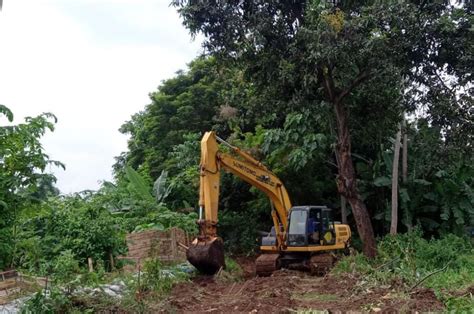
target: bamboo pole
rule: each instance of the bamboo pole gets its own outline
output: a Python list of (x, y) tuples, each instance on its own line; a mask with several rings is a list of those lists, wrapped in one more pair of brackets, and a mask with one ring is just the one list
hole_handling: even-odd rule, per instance
[(400, 148), (401, 132), (401, 124), (399, 124), (399, 129), (397, 133), (394, 148), (393, 166), (392, 173), (392, 194), (391, 201), (392, 199), (391, 214), (391, 219), (390, 234), (394, 235), (397, 234), (398, 214), (398, 183), (399, 161)]

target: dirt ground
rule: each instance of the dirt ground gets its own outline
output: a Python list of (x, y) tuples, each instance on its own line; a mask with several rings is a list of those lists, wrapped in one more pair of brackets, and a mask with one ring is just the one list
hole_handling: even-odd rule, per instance
[(239, 258), (238, 261), (244, 271), (244, 280), (236, 282), (227, 282), (218, 278), (200, 276), (195, 278), (190, 282), (179, 284), (174, 287), (170, 296), (160, 306), (160, 311), (182, 313), (186, 312), (201, 313), (281, 313), (294, 312), (311, 313), (315, 311), (325, 311), (333, 313), (348, 312), (381, 312), (385, 313), (443, 311), (443, 305), (436, 297), (432, 290), (421, 288), (409, 293), (399, 292), (393, 287), (388, 286), (369, 289), (358, 283), (362, 280), (348, 275), (343, 277), (330, 274), (324, 277), (315, 277), (305, 273), (296, 271), (281, 270), (276, 272), (271, 277), (255, 277), (253, 259)]

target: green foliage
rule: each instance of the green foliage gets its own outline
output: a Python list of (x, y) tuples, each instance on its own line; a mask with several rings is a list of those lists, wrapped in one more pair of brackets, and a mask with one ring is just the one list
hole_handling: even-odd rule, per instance
[(67, 250), (60, 253), (59, 257), (55, 261), (55, 263), (52, 270), (54, 275), (54, 281), (65, 286), (69, 294), (75, 288), (75, 284), (73, 281), (76, 277), (80, 270), (79, 264), (71, 250)]
[(167, 229), (173, 227), (179, 227), (193, 235), (196, 231), (196, 226), (195, 221), (197, 218), (197, 213), (184, 213), (171, 210), (164, 201), (170, 199), (175, 189), (175, 185), (167, 177), (166, 171), (163, 171), (161, 176), (154, 182), (154, 198), (151, 191), (151, 185), (147, 179), (147, 174), (143, 175), (127, 166), (127, 171), (133, 179), (129, 181), (128, 175), (120, 180), (117, 185), (109, 183), (104, 183), (102, 187), (94, 197), (94, 202), (112, 212), (115, 220), (125, 231), (132, 232), (136, 232), (151, 229)]
[(156, 259), (153, 259), (146, 262), (144, 268), (143, 281), (143, 285), (139, 288), (143, 291), (150, 290), (162, 294), (170, 291), (174, 284), (188, 279), (188, 275), (182, 271), (177, 268), (164, 268), (160, 261)]
[(2, 114), (7, 118), (9, 122), (12, 122), (13, 120), (13, 114), (11, 110), (7, 107), (1, 104), (0, 105), (0, 114)]
[(143, 224), (136, 226), (133, 232), (140, 232), (146, 230), (163, 230), (165, 229), (163, 225), (160, 223), (145, 223), (147, 224)]
[(395, 236), (387, 236), (380, 241), (378, 245), (379, 257), (375, 260), (369, 260), (360, 254), (346, 257), (339, 261), (334, 270), (335, 273), (350, 273), (358, 275), (365, 284), (380, 285), (396, 283), (408, 291), (418, 284), (434, 289), (450, 310), (464, 310), (473, 304), (473, 299), (466, 290), (471, 287), (474, 280), (474, 246), (469, 239), (450, 234), (440, 239), (433, 239), (429, 240), (423, 239), (419, 228), (413, 231)]
[[(25, 117), (25, 122), (16, 125), (0, 126), (0, 251), (0, 269), (11, 266), (12, 258), (16, 253), (17, 232), (16, 227), (18, 217), (21, 211), (29, 207), (33, 207), (41, 200), (57, 193), (52, 186), (55, 181), (55, 177), (45, 171), (49, 165), (64, 167), (60, 162), (48, 159), (50, 158), (44, 151), (40, 141), (41, 137), (48, 131), (53, 131), (56, 117), (48, 112), (35, 117)], [(13, 121), (13, 114), (7, 107), (0, 105), (0, 115), (5, 115), (9, 121)]]
[[(151, 229), (158, 229), (162, 230), (174, 227), (180, 227), (192, 234), (196, 231), (196, 213), (186, 214), (172, 211), (162, 202), (158, 203), (151, 193), (151, 184), (140, 174), (129, 167), (126, 174), (129, 180), (121, 182), (118, 186), (108, 183), (104, 183), (101, 189), (96, 193), (83, 192), (68, 196), (63, 196), (49, 199), (48, 202), (36, 207), (36, 212), (25, 212), (19, 217), (16, 232), (17, 241), (15, 245), (16, 249), (13, 260), (17, 267), (21, 267), (31, 272), (45, 275), (51, 272), (56, 273), (55, 267), (65, 251), (70, 253), (69, 257), (77, 263), (81, 269), (86, 268), (88, 258), (92, 257), (96, 265), (104, 265), (109, 269), (110, 255), (115, 256), (125, 254), (124, 232), (136, 232)], [(160, 189), (165, 192), (170, 189), (163, 177)]]
[(461, 313), (469, 313), (474, 307), (474, 297), (471, 293), (467, 292), (463, 295), (459, 296), (441, 295), (440, 297), (443, 302), (446, 306), (448, 311), (452, 312)]
[[(432, 234), (455, 232), (460, 234), (465, 226), (472, 224), (472, 203), (465, 188), (473, 186), (471, 179), (473, 121), (472, 100), (472, 65), (472, 6), (465, 2), (454, 4), (448, 2), (406, 1), (401, 6), (399, 1), (345, 1), (335, 4), (325, 1), (270, 2), (263, 5), (250, 2), (217, 3), (175, 0), (173, 4), (178, 10), (186, 27), (194, 34), (202, 33), (205, 37), (204, 45), (220, 64), (242, 71), (244, 80), (252, 85), (252, 94), (244, 94), (254, 106), (243, 105), (235, 107), (240, 113), (244, 107), (267, 130), (261, 159), (269, 164), (285, 182), (295, 204), (316, 203), (339, 207), (333, 180), (336, 174), (336, 161), (333, 156), (336, 135), (340, 133), (341, 121), (335, 119), (334, 104), (342, 104), (346, 111), (352, 145), (352, 160), (356, 165), (358, 190), (374, 218), (376, 234), (385, 234), (390, 217), (391, 153), (392, 139), (404, 110), (416, 119), (409, 133), (409, 181), (400, 186), (401, 225), (408, 230), (417, 223)], [(437, 171), (449, 169), (449, 175), (441, 180), (435, 176)], [(232, 127), (246, 120), (240, 116), (232, 121)], [(242, 194), (242, 204), (248, 203), (249, 194)], [(428, 123), (423, 127), (415, 126), (420, 120)], [(256, 137), (259, 131), (254, 125), (252, 132)], [(349, 216), (350, 223), (355, 227), (353, 216)], [(219, 129), (220, 125), (216, 122), (212, 128)]]
[(21, 313), (39, 313), (43, 314), (58, 313), (64, 313), (70, 310), (72, 305), (71, 300), (58, 288), (51, 288), (48, 294), (44, 291), (37, 292), (32, 298), (28, 299), (24, 305), (21, 309)]
[(144, 201), (150, 202), (154, 202), (149, 186), (142, 176), (139, 175), (134, 169), (129, 166), (125, 166), (125, 171), (129, 184), (128, 188), (131, 193), (135, 193), (136, 197), (137, 197)]
[(315, 158), (321, 160), (328, 152), (328, 140), (326, 135), (322, 132), (325, 126), (321, 116), (317, 115), (312, 115), (309, 110), (305, 110), (301, 113), (292, 113), (288, 114), (282, 129), (277, 129), (269, 130), (265, 133), (263, 149), (269, 156), (269, 162), (279, 164), (281, 168), (287, 162), (289, 167), (297, 171), (302, 170), (310, 162), (314, 162)]
[[(247, 98), (233, 104), (235, 110), (230, 117), (223, 119), (217, 105), (209, 128), (221, 131), (228, 141), (244, 149), (263, 162), (281, 178), (290, 192), (294, 204), (324, 204), (336, 209), (335, 218), (338, 214), (339, 201), (334, 180), (337, 171), (336, 162), (331, 156), (335, 147), (335, 134), (328, 103), (319, 99), (310, 101), (303, 98), (279, 101), (272, 110), (285, 113), (281, 118), (267, 112), (264, 117), (249, 109), (248, 102), (256, 99), (257, 95), (241, 91)], [(442, 154), (446, 156), (447, 144), (443, 142), (441, 129), (427, 125), (420, 119), (409, 125), (409, 136), (412, 141), (409, 146), (409, 181), (400, 187), (401, 227), (408, 229), (419, 223), (425, 230), (437, 235), (447, 232), (462, 233), (465, 225), (472, 220), (469, 189), (472, 185), (468, 158), (453, 153), (445, 160), (440, 159)], [(376, 232), (380, 234), (387, 232), (390, 219), (390, 197), (393, 130), (400, 107), (389, 107), (389, 114), (370, 105), (372, 101), (378, 105), (394, 100), (395, 85), (389, 89), (373, 84), (366, 84), (360, 93), (355, 93), (349, 104), (353, 113), (352, 118), (356, 126), (364, 123), (367, 127), (360, 129), (354, 128), (354, 153), (361, 194), (373, 214)], [(175, 132), (167, 133), (175, 139), (168, 142), (167, 146), (160, 149), (160, 156), (153, 150), (139, 150), (143, 158), (147, 158), (147, 162), (135, 163), (138, 157), (137, 142), (152, 140), (151, 133), (143, 133), (143, 120), (137, 120), (137, 133), (131, 133), (128, 164), (137, 165), (138, 173), (147, 183), (147, 200), (152, 179), (156, 177), (155, 184), (165, 182), (166, 207), (174, 210), (188, 212), (195, 208), (198, 200), (199, 178), (199, 150), (200, 132), (186, 125), (173, 125)], [(226, 240), (226, 245), (229, 250), (237, 252), (248, 252), (255, 250), (258, 230), (268, 230), (271, 225), (269, 204), (265, 196), (230, 175), (222, 174), (219, 220), (219, 231)], [(179, 106), (181, 93), (193, 92), (206, 86), (215, 90), (220, 100), (230, 96), (214, 83), (222, 77), (215, 69), (230, 71), (239, 67), (226, 64), (223, 69), (211, 57), (190, 65), (190, 70), (169, 81), (165, 81), (159, 91), (163, 92)], [(115, 203), (114, 208), (124, 210), (122, 215), (125, 229), (130, 231), (169, 226), (155, 214), (155, 204), (148, 201), (135, 202), (123, 189), (130, 181), (127, 175), (120, 175), (121, 162), (116, 164), (117, 188), (122, 191), (118, 197), (106, 206)], [(154, 110), (164, 105), (158, 101), (141, 113), (143, 119), (163, 119), (164, 112)], [(250, 87), (242, 82), (242, 76), (229, 76), (228, 81), (235, 81), (234, 92)], [(241, 115), (246, 110), (265, 124), (249, 124), (248, 116)], [(435, 175), (440, 167), (452, 171), (445, 179)], [(179, 112), (165, 111), (167, 118), (182, 119)], [(456, 182), (457, 190), (448, 189), (448, 177)], [(295, 67), (288, 63), (284, 71), (296, 71)], [(439, 181), (441, 187), (433, 191), (434, 183)], [(197, 72), (200, 80), (190, 80)], [(154, 127), (161, 127), (166, 124), (149, 124)], [(150, 162), (160, 167), (151, 169)], [(387, 84), (392, 84), (388, 78), (383, 78)], [(349, 215), (349, 222), (353, 224), (353, 216)], [(253, 217), (252, 222), (247, 220), (243, 217)], [(388, 93), (379, 96), (381, 90)], [(357, 106), (363, 101), (364, 107)]]
[[(103, 182), (99, 191), (58, 197), (54, 176), (47, 173), (48, 165), (63, 166), (60, 162), (50, 160), (39, 140), (48, 131), (53, 131), (56, 119), (51, 113), (27, 118), (23, 124), (0, 126), (0, 269), (15, 266), (38, 274), (61, 273), (56, 267), (61, 258), (78, 265), (81, 274), (88, 256), (108, 270), (108, 257), (124, 253), (123, 233), (151, 229), (165, 229), (176, 226), (195, 234), (199, 183), (199, 142), (203, 131), (216, 130), (221, 137), (249, 152), (264, 163), (282, 179), (290, 193), (293, 204), (324, 204), (334, 208), (338, 217), (339, 199), (334, 181), (337, 174), (337, 162), (333, 154), (337, 146), (338, 124), (334, 115), (334, 103), (342, 100), (347, 111), (358, 189), (370, 212), (377, 235), (386, 234), (389, 220), (393, 137), (403, 110), (409, 115), (408, 179), (399, 186), (401, 231), (420, 226), (427, 238), (435, 236), (441, 239), (427, 241), (412, 233), (384, 239), (380, 245), (380, 264), (387, 263), (390, 276), (401, 276), (407, 283), (416, 280), (426, 273), (449, 263), (447, 270), (427, 280), (425, 284), (440, 288), (443, 283), (467, 282), (470, 277), (469, 247), (448, 233), (462, 235), (474, 222), (474, 163), (472, 151), (473, 118), (472, 113), (472, 6), (463, 3), (453, 6), (447, 2), (407, 1), (402, 5), (397, 1), (346, 1), (335, 7), (325, 1), (269, 2), (263, 5), (249, 1), (226, 3), (173, 1), (191, 32), (206, 34), (205, 45), (212, 56), (198, 58), (190, 63), (188, 69), (165, 81), (150, 96), (151, 103), (121, 126), (120, 132), (129, 135), (128, 151), (119, 156), (114, 167), (115, 182)], [(218, 233), (224, 238), (227, 250), (237, 253), (252, 252), (257, 246), (258, 232), (271, 228), (270, 204), (264, 195), (231, 175), (222, 174)], [(355, 256), (342, 262), (339, 267), (360, 267), (359, 272), (370, 273), (379, 281), (388, 274), (372, 269), (379, 266)], [(13, 122), (13, 112), (0, 104), (0, 117)], [(349, 214), (349, 222), (354, 230), (354, 216)], [(345, 97), (332, 98), (330, 91)], [(458, 258), (454, 248), (463, 252)]]
[(225, 260), (226, 270), (231, 273), (238, 275), (242, 275), (243, 273), (242, 269), (238, 263), (233, 259), (229, 257), (226, 257)]
[[(415, 125), (411, 125), (408, 130), (410, 139), (408, 155), (408, 167), (409, 171), (407, 181), (400, 183), (399, 197), (402, 214), (400, 218), (402, 225), (408, 230), (414, 225), (419, 225), (430, 234), (439, 235), (452, 232), (461, 235), (465, 234), (465, 227), (473, 224), (474, 203), (472, 190), (474, 173), (472, 156), (466, 155), (450, 147), (449, 143), (443, 142), (443, 135), (438, 127), (429, 126), (425, 120), (419, 119)], [(372, 164), (363, 162), (358, 163), (360, 169), (362, 193), (375, 210), (373, 217), (381, 224), (385, 225), (384, 232), (388, 230), (391, 209), (388, 200), (391, 191), (392, 151), (381, 147), (378, 158)]]
[[(262, 224), (255, 219), (250, 219), (244, 215), (240, 214), (236, 211), (219, 211), (219, 232), (225, 240), (224, 243), (226, 250), (235, 254), (249, 253), (254, 252), (257, 244), (258, 235), (258, 231)], [(256, 210), (252, 211), (245, 209), (246, 215), (251, 215), (254, 217), (262, 216), (262, 210), (260, 208), (260, 213)], [(271, 221), (267, 221), (268, 226)], [(265, 209), (263, 215), (265, 218)]]
[(70, 253), (69, 257), (74, 256), (80, 266), (85, 267), (88, 257), (92, 257), (94, 261), (108, 263), (109, 254), (117, 255), (124, 251), (124, 245), (123, 234), (120, 226), (108, 210), (100, 206), (92, 199), (77, 195), (52, 199), (37, 212), (33, 216), (27, 215), (19, 220), (17, 231), (19, 240), (14, 258), (15, 265), (36, 273), (44, 275), (51, 271), (56, 262), (56, 258), (60, 258), (66, 252)]
[[(146, 169), (152, 180), (156, 179), (166, 167), (169, 153), (175, 145), (181, 144), (186, 140), (185, 135), (191, 133), (200, 133), (212, 129), (215, 120), (219, 119), (219, 108), (226, 103), (226, 99), (230, 98), (227, 88), (237, 83), (233, 79), (237, 73), (224, 69), (220, 70), (214, 58), (198, 58), (189, 64), (189, 71), (185, 72), (180, 71), (175, 78), (164, 81), (156, 92), (150, 93), (151, 103), (144, 111), (134, 115), (131, 120), (125, 123), (120, 129), (122, 133), (131, 135), (129, 142), (129, 151), (119, 158), (115, 168), (116, 175), (120, 177), (124, 165), (129, 165), (135, 169), (141, 168)], [(228, 105), (236, 106), (232, 102)], [(239, 100), (233, 97), (232, 101)]]
[(184, 142), (174, 146), (168, 156), (167, 163), (167, 168), (171, 174), (168, 179), (170, 189), (169, 196), (169, 203), (171, 207), (176, 209), (194, 207), (198, 202), (199, 176), (200, 141), (200, 133), (189, 133), (184, 135)]
[(164, 170), (163, 170), (161, 174), (156, 180), (153, 185), (153, 190), (156, 200), (157, 203), (160, 203), (164, 201), (169, 194), (171, 190), (172, 186), (170, 185), (167, 186), (167, 182), (168, 172)]
[(243, 276), (244, 274), (243, 270), (237, 262), (233, 259), (227, 256), (225, 258), (225, 263), (226, 267), (218, 273), (217, 278), (218, 281), (223, 282), (237, 282), (243, 280)]
[(355, 273), (366, 274), (373, 270), (372, 269), (370, 262), (364, 255), (360, 254), (356, 254), (345, 257), (339, 261), (334, 268), (333, 272), (337, 274), (346, 273)]

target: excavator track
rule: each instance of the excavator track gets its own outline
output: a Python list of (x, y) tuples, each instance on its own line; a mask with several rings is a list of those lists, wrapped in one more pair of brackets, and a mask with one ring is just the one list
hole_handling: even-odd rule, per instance
[(256, 260), (256, 274), (259, 276), (270, 276), (272, 273), (280, 268), (279, 258), (279, 254), (261, 254)]
[(312, 275), (323, 276), (333, 267), (335, 260), (335, 256), (331, 253), (324, 253), (320, 254), (314, 255), (310, 258), (310, 270)]

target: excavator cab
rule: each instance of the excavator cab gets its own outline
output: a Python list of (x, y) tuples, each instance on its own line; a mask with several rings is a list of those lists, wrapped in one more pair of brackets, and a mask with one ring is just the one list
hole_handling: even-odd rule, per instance
[(332, 266), (334, 262), (334, 256), (332, 252), (345, 249), (348, 247), (351, 234), (348, 226), (335, 222), (332, 217), (332, 210), (325, 206), (293, 206), (288, 211), (287, 221), (288, 222), (281, 250), (276, 249), (278, 244), (278, 238), (273, 227), (271, 232), (266, 236), (262, 238), (262, 244), (260, 248), (262, 254), (256, 259), (256, 271), (258, 275), (263, 276), (269, 275), (275, 270), (282, 268), (308, 270), (313, 274), (325, 274)]
[(331, 245), (335, 243), (334, 224), (332, 217), (331, 210), (325, 206), (296, 206), (291, 208), (289, 216), (289, 226), (287, 236), (287, 247), (301, 247), (323, 245)]

